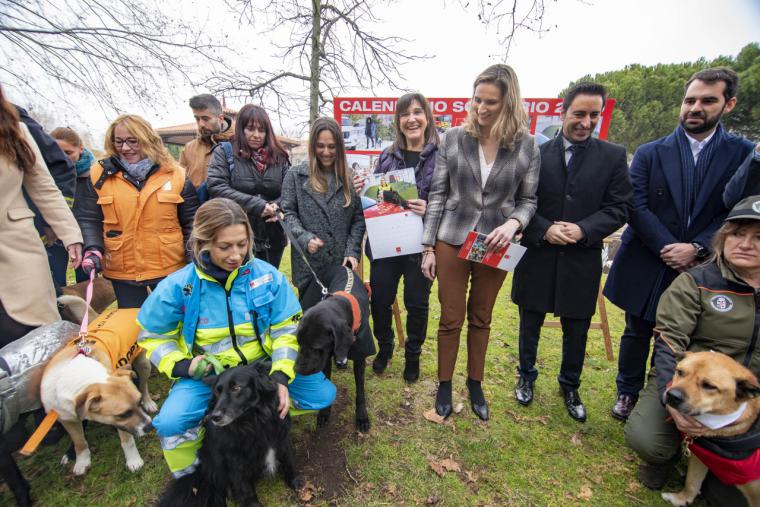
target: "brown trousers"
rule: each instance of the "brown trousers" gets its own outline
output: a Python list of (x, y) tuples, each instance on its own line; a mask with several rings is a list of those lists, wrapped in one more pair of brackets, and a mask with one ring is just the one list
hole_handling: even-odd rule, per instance
[[(459, 346), (461, 330), (464, 322), (466, 310), (468, 326), (467, 330), (468, 376), (474, 380), (482, 381), (484, 376), (485, 359), (489, 339), (492, 311), (499, 291), (506, 277), (506, 272), (483, 264), (464, 260), (457, 257), (460, 248), (438, 240), (435, 246), (436, 270), (438, 277), (438, 296), (441, 308), (441, 314), (438, 332), (438, 379), (444, 381), (451, 380), (454, 372)], [(470, 286), (468, 295), (468, 281)]]

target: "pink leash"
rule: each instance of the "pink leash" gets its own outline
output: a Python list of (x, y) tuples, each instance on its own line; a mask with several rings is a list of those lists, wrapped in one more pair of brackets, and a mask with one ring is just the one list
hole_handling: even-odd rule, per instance
[(91, 257), (96, 257), (102, 261), (102, 254), (96, 250), (89, 250), (85, 255), (82, 261), (82, 267), (89, 266), (89, 281), (86, 290), (86, 298), (85, 296), (86, 308), (82, 320), (79, 333), (79, 338), (77, 342), (78, 354), (82, 354), (88, 356), (92, 352), (86, 341), (88, 327), (89, 325), (89, 309), (93, 294), (94, 281), (96, 276), (95, 264)]

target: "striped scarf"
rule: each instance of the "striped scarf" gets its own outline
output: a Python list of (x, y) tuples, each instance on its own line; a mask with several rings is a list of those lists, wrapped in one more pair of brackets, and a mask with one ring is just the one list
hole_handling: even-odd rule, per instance
[(701, 150), (695, 164), (690, 141), (683, 127), (679, 125), (675, 130), (675, 134), (678, 144), (681, 161), (681, 175), (682, 179), (684, 216), (683, 229), (687, 230), (691, 221), (694, 205), (700, 190), (702, 182), (711, 164), (715, 152), (723, 140), (724, 134), (722, 124), (719, 123), (712, 138)]

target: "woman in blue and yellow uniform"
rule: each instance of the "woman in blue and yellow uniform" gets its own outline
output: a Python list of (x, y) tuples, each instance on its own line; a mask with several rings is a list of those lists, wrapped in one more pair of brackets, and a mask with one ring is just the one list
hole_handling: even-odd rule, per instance
[(335, 398), (336, 388), (322, 373), (306, 376), (296, 375), (294, 369), (298, 348), (295, 331), (302, 312), (296, 296), (284, 275), (271, 265), (252, 256), (253, 236), (247, 216), (238, 204), (226, 198), (216, 198), (203, 204), (196, 214), (190, 241), (194, 263), (170, 275), (158, 285), (143, 305), (138, 315), (138, 322), (143, 329), (138, 342), (147, 352), (149, 359), (160, 371), (176, 381), (153, 424), (157, 431), (165, 457), (172, 472), (178, 477), (190, 472), (195, 468), (203, 433), (200, 423), (212, 395), (211, 388), (200, 380), (212, 371), (212, 364), (230, 367), (260, 361), (271, 361), (271, 376), (278, 384), (280, 417), (284, 418), (291, 407), (301, 410), (317, 410), (329, 406)]

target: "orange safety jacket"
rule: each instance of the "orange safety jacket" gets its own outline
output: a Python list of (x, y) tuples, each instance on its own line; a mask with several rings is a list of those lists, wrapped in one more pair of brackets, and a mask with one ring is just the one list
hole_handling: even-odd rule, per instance
[[(122, 170), (106, 178), (101, 188), (95, 188), (98, 196), (97, 203), (103, 212), (104, 258), (104, 274), (107, 278), (119, 280), (144, 281), (162, 278), (186, 265), (183, 234), (178, 216), (178, 205), (185, 201), (181, 195), (185, 181), (185, 170), (180, 165), (169, 169), (163, 166), (151, 173), (141, 190), (125, 179)], [(90, 177), (95, 187), (104, 170), (99, 162), (92, 166)]]

